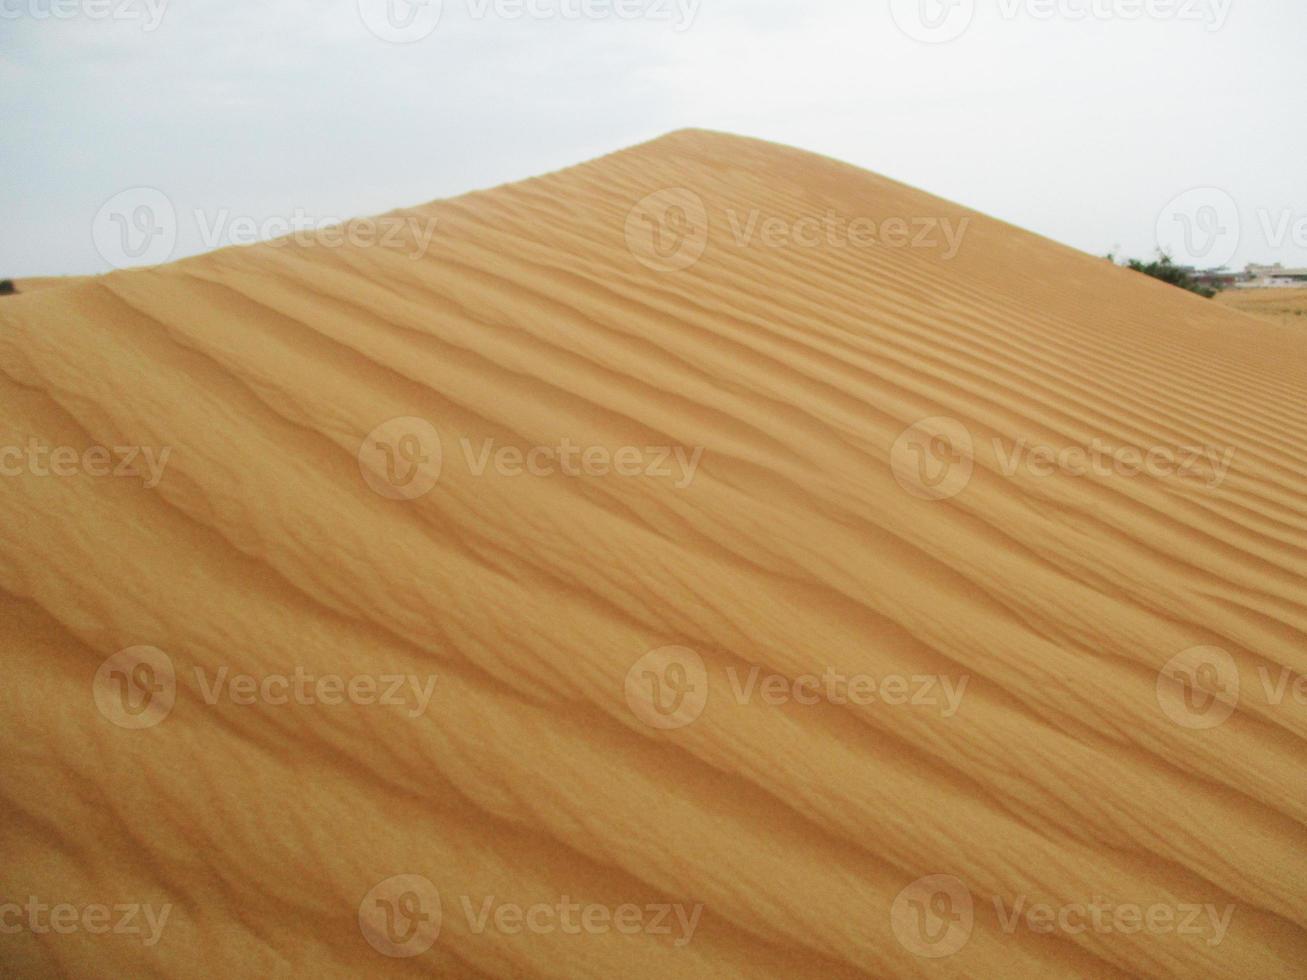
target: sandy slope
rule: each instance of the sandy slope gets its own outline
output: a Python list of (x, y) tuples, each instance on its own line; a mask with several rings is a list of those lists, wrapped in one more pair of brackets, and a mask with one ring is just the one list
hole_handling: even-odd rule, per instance
[[(0, 572), (5, 624), (2, 900), (172, 906), (157, 944), (132, 934), (0, 933), (0, 956), (19, 975), (434, 975), (468, 977), (1299, 976), (1307, 953), (1307, 711), (1292, 685), (1307, 667), (1307, 333), (1263, 323), (857, 169), (790, 149), (686, 131), (567, 171), (395, 215), (438, 225), (429, 250), (267, 243), (0, 304), (0, 445), (171, 449), (160, 479), (19, 472), (1, 479)], [(206, 701), (222, 667), (234, 674), (438, 677), (429, 706)], [(1090, 446), (1220, 450), (1178, 475), (1004, 471), (1013, 446)], [(486, 439), (505, 447), (633, 447), (628, 473), (515, 474), (511, 462), (475, 472)], [(969, 220), (960, 248), (841, 245), (829, 228), (888, 218)], [(863, 704), (808, 683), (787, 703), (743, 689), (755, 664), (765, 675), (871, 676), (880, 695)], [(575, 902), (604, 910), (571, 931), (542, 911), (531, 929), (476, 915), (489, 905)], [(690, 942), (680, 925), (603, 928), (614, 909), (703, 905)], [(1148, 927), (1103, 930), (1074, 909), (1097, 901), (1152, 910)], [(399, 417), (429, 420), (444, 451), (438, 484), (419, 497), (432, 438)], [(107, 657), (144, 644), (164, 652), (149, 668), (100, 669)], [(373, 891), (395, 875), (421, 875), (440, 893), (441, 931), (428, 950), (433, 897), (414, 878)], [(1043, 903), (1062, 911), (1050, 928), (1010, 914)], [(782, 224), (807, 215), (823, 224), (783, 243)], [(1188, 911), (1230, 910), (1226, 932)], [(1175, 687), (1172, 675), (1224, 694)]]
[(1275, 321), (1284, 325), (1307, 328), (1307, 289), (1228, 289), (1217, 295), (1216, 301), (1227, 307)]
[(47, 277), (31, 277), (14, 280), (16, 293), (28, 293), (63, 287), (71, 285), (79, 285), (94, 280), (94, 276), (51, 276)]

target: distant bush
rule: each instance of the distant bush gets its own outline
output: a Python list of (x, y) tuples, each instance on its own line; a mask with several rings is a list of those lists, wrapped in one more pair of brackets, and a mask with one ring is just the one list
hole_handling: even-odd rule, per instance
[(16, 293), (16, 289), (12, 280), (6, 279), (4, 280), (0, 280), (0, 295), (8, 295)]
[[(1195, 281), (1188, 270), (1175, 264), (1170, 256), (1164, 252), (1159, 251), (1155, 260), (1148, 262), (1136, 259), (1128, 259), (1125, 264), (1128, 268), (1210, 299), (1217, 295), (1220, 290), (1207, 284)], [(1106, 257), (1115, 263), (1117, 258), (1111, 253)]]

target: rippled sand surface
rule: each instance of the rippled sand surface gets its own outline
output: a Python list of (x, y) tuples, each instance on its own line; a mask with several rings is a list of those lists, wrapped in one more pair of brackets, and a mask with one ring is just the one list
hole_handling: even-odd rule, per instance
[(1261, 322), (848, 165), (748, 139), (688, 131), (545, 177), (388, 215), (349, 234), (235, 249), (0, 300), (0, 607), (4, 625), (0, 783), (0, 960), (5, 976), (893, 977), (1297, 977), (1307, 956), (1307, 332)]

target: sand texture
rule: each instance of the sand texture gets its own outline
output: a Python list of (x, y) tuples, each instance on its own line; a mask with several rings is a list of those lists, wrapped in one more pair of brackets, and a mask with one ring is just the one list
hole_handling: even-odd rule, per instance
[[(750, 139), (687, 130), (562, 172), (386, 216), (406, 229), (435, 226), (428, 249), (273, 241), (0, 301), (0, 447), (14, 447), (0, 481), (0, 603), (3, 607), (2, 846), (0, 972), (7, 976), (813, 977), (1295, 977), (1307, 956), (1307, 357), (1307, 332), (1255, 319), (851, 166)], [(50, 904), (170, 907), (160, 931), (31, 928), (30, 898)], [(407, 677), (395, 698), (319, 688), (296, 700), (267, 679)], [(27, 450), (34, 443), (66, 452), (61, 476)], [(860, 217), (882, 232), (874, 245), (847, 240)], [(1076, 469), (1080, 449), (1110, 464)], [(257, 692), (215, 685), (252, 676)]]
[(1307, 289), (1283, 288), (1262, 288), (1258, 289), (1230, 289), (1222, 291), (1216, 298), (1217, 302), (1232, 309), (1268, 319), (1286, 326), (1295, 326), (1301, 329), (1307, 329)]

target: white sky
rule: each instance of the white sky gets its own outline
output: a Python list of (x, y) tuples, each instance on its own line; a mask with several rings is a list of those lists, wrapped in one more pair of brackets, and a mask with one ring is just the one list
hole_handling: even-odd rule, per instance
[[(388, 210), (552, 170), (689, 125), (738, 132), (812, 149), (904, 181), (1098, 255), (1112, 249), (1143, 257), (1190, 221), (1203, 257), (1307, 265), (1307, 7), (1303, 0), (519, 0), (444, 0), (439, 21), (423, 40), (403, 45), (380, 40), (365, 24), (411, 13), (422, 30), (435, 7), (409, 8), (400, 0), (0, 0), (0, 277), (103, 271), (91, 232), (104, 203), (129, 187), (158, 187), (181, 214), (175, 257), (208, 249), (194, 216), (343, 218)], [(913, 40), (923, 13), (956, 37), (938, 44)], [(639, 17), (618, 18), (614, 4)]]

